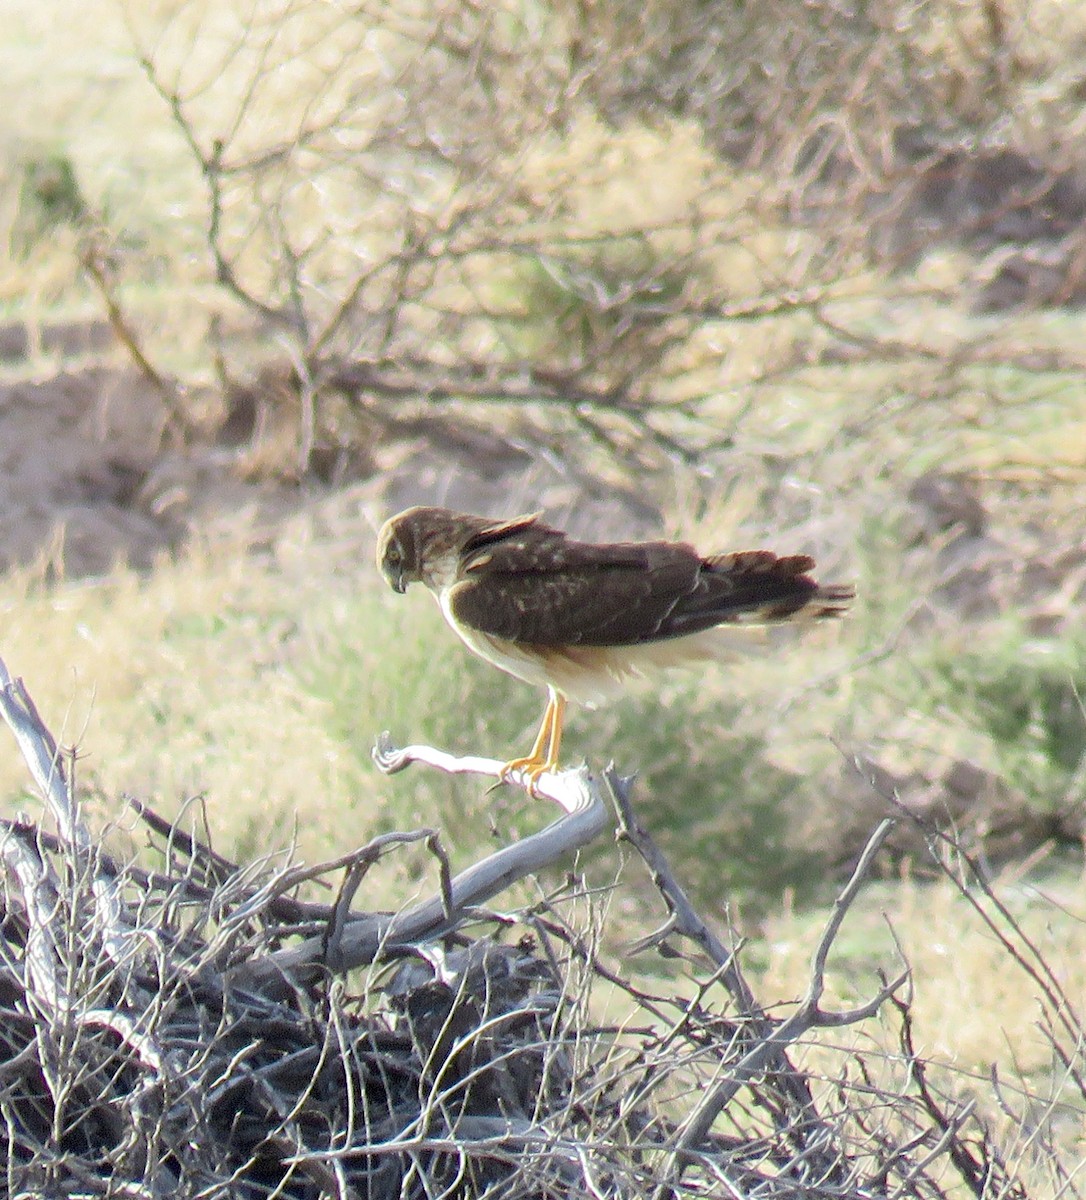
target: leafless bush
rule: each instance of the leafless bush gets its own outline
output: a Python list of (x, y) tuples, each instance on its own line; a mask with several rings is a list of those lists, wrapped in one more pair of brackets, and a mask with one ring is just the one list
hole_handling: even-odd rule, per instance
[[(527, 843), (519, 843), (452, 879), (433, 833), (391, 834), (336, 862), (305, 869), (273, 858), (244, 867), (227, 861), (191, 834), (140, 808), (161, 855), (161, 869), (119, 864), (84, 828), (60, 758), (24, 687), (5, 676), (0, 703), (58, 825), (57, 835), (29, 823), (4, 822), (0, 992), (6, 1178), (11, 1195), (152, 1196), (594, 1197), (609, 1196), (925, 1197), (1025, 1195), (969, 1096), (948, 1094), (913, 1048), (905, 975), (886, 983), (865, 1004), (837, 1013), (822, 1006), (823, 972), (837, 934), (887, 827), (880, 828), (837, 903), (815, 950), (807, 994), (784, 1020), (767, 1014), (747, 987), (738, 962), (691, 907), (665, 860), (634, 820), (621, 780), (606, 774), (623, 834), (645, 859), (672, 916), (653, 941), (674, 954), (686, 943), (697, 979), (691, 996), (649, 990), (606, 962), (600, 935), (606, 911), (570, 879), (524, 912), (491, 914), (473, 904), (518, 875)], [(441, 896), (399, 914), (352, 912), (349, 905), (370, 864), (388, 851), (425, 840), (436, 854)], [(828, 1047), (833, 1070), (805, 1071), (790, 1056), (822, 1031), (858, 1024), (888, 1005), (898, 1013), (901, 1058)], [(599, 785), (583, 771), (557, 777), (549, 795), (584, 798), (539, 838), (555, 853), (572, 821), (582, 841), (595, 828)], [(387, 770), (420, 760), (442, 769), (494, 773), (501, 764), (383, 746), (378, 759)], [(344, 869), (339, 899), (331, 905), (301, 900), (298, 887)], [(1047, 993), (1054, 1045), (1064, 1046), (1078, 1025), (1059, 995)], [(604, 1019), (595, 996), (597, 984), (622, 997), (624, 1012)]]
[[(993, 136), (1030, 53), (1043, 59), (1039, 30), (986, 4), (984, 14), (894, 3), (578, 4), (317, 5), (288, 0), (242, 15), (192, 0), (166, 20), (133, 15), (133, 35), (146, 76), (183, 140), (199, 185), (202, 231), (187, 223), (177, 237), (205, 260), (218, 290), (214, 355), (228, 400), (257, 429), (270, 408), (289, 402), (303, 470), (319, 449), (373, 442), (424, 407), (461, 421), (498, 422), (526, 440), (599, 461), (601, 447), (624, 463), (708, 462), (743, 438), (749, 454), (771, 458), (781, 435), (772, 415), (775, 390), (786, 387), (823, 409), (827, 392), (851, 395), (818, 444), (781, 448), (817, 458), (891, 423), (929, 433), (949, 416), (947, 401), (1008, 365), (1040, 379), (1084, 370), (1072, 349), (1046, 352), (924, 318), (953, 299), (954, 286), (871, 280), (872, 257), (911, 263), (960, 220), (990, 231), (1008, 214), (1047, 204), (1055, 172), (1029, 158), (1044, 149)], [(1008, 149), (1018, 171), (969, 156)], [(902, 329), (896, 309), (905, 292), (918, 320)], [(262, 342), (240, 332), (238, 312), (260, 326)], [(846, 375), (864, 366), (858, 389)]]

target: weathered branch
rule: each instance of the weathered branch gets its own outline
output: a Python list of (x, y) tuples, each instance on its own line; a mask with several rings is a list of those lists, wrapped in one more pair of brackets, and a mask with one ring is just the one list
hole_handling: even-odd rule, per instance
[(641, 947), (661, 942), (673, 932), (687, 937), (697, 943), (718, 969), (720, 979), (731, 994), (741, 1016), (759, 1021), (765, 1021), (765, 1014), (742, 974), (734, 952), (726, 947), (696, 911), (663, 854), (636, 817), (630, 799), (628, 781), (620, 779), (610, 767), (603, 776), (608, 792), (618, 816), (619, 835), (636, 849), (651, 872), (653, 881), (668, 907), (670, 915), (664, 926), (642, 942)]
[[(454, 928), (467, 910), (488, 900), (513, 883), (551, 865), (593, 840), (609, 826), (610, 814), (595, 777), (586, 768), (543, 776), (537, 785), (536, 794), (559, 805), (567, 814), (542, 830), (492, 854), (452, 878), (445, 893), (394, 914), (365, 914), (344, 922), (336, 938), (315, 937), (242, 965), (235, 973), (236, 982), (269, 990), (275, 980), (301, 982), (326, 969), (342, 972), (370, 963), (382, 952), (441, 936)], [(387, 774), (397, 773), (413, 763), (423, 763), (450, 774), (474, 774), (500, 779), (503, 764), (497, 760), (475, 757), (458, 758), (429, 746), (415, 745), (396, 750), (384, 734), (373, 752), (376, 763)]]
[(89, 872), (95, 904), (95, 919), (107, 953), (115, 963), (133, 965), (133, 956), (142, 947), (142, 936), (126, 927), (116, 884), (107, 871), (100, 870), (91, 836), (81, 818), (76, 800), (64, 772), (58, 747), (20, 678), (12, 678), (4, 661), (0, 658), (0, 712), (12, 731), (39, 791), (56, 820), (61, 838), (70, 846), (78, 868)]
[[(661, 851), (637, 819), (630, 801), (628, 781), (620, 780), (611, 768), (603, 776), (618, 815), (620, 836), (632, 844), (651, 871), (653, 881), (668, 907), (669, 916), (663, 927), (640, 944), (649, 946), (677, 933), (698, 944), (717, 968), (716, 975), (731, 994), (740, 1015), (751, 1022), (748, 1041), (753, 1043), (717, 1086), (707, 1092), (690, 1115), (673, 1153), (671, 1177), (676, 1180), (693, 1153), (704, 1141), (718, 1115), (753, 1077), (772, 1065), (776, 1085), (788, 1093), (808, 1124), (818, 1125), (819, 1118), (805, 1077), (791, 1065), (785, 1053), (788, 1046), (813, 1027), (852, 1024), (873, 1014), (908, 976), (904, 974), (879, 992), (868, 1004), (847, 1012), (827, 1013), (820, 1008), (826, 959), (841, 924), (867, 874), (874, 856), (894, 825), (887, 820), (874, 832), (849, 882), (835, 902), (833, 914), (817, 946), (807, 993), (792, 1017), (777, 1026), (770, 1022), (741, 973), (735, 952), (728, 949), (696, 911)], [(656, 1195), (660, 1200), (670, 1192), (671, 1184), (662, 1184)]]
[(7, 827), (0, 835), (0, 852), (8, 870), (19, 885), (27, 928), (24, 982), (27, 996), (34, 999), (47, 1011), (56, 1012), (67, 1006), (56, 923), (59, 901), (59, 882), (33, 843), (33, 836)]
[(12, 731), (38, 789), (57, 822), (61, 837), (75, 849), (86, 853), (91, 847), (90, 834), (80, 818), (75, 800), (67, 784), (57, 744), (43, 722), (21, 679), (12, 678), (4, 662), (0, 658), (0, 712)]
[(105, 307), (107, 320), (116, 338), (124, 348), (143, 377), (160, 397), (166, 414), (164, 429), (170, 429), (174, 435), (183, 441), (188, 431), (190, 422), (184, 404), (184, 391), (182, 386), (159, 371), (147, 356), (132, 322), (122, 306), (115, 287), (109, 276), (106, 265), (106, 254), (97, 236), (89, 235), (85, 241), (80, 261), (100, 296)]

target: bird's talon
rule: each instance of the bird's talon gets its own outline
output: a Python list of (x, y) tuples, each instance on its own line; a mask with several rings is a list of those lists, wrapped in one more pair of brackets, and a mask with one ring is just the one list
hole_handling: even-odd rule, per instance
[(539, 782), (543, 775), (553, 772), (556, 768), (556, 764), (548, 762), (540, 762), (534, 758), (508, 761), (499, 772), (499, 781), (512, 784), (518, 782), (512, 777), (518, 774), (522, 777), (519, 781), (533, 798), (540, 798)]

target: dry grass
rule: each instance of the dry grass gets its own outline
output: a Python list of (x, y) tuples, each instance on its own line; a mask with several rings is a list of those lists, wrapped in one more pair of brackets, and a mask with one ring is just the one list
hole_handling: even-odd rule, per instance
[[(1020, 1075), (1041, 1087), (1054, 1066), (1050, 1047), (1040, 1032), (1036, 982), (1009, 962), (1004, 948), (969, 908), (958, 890), (946, 881), (921, 880), (907, 875), (869, 888), (852, 912), (827, 979), (835, 1000), (843, 1005), (857, 1003), (873, 985), (875, 967), (893, 973), (899, 948), (912, 968), (918, 1051), (926, 1057), (952, 1065), (981, 1081), (995, 1063), (1007, 1079)], [(1086, 876), (1074, 868), (1045, 869), (1036, 865), (1029, 872), (1005, 871), (992, 885), (1049, 962), (1055, 966), (1070, 997), (1086, 995), (1086, 964), (1067, 948), (1078, 940), (1086, 914)], [(812, 936), (821, 918), (786, 908), (765, 921), (763, 945), (751, 947), (750, 956), (763, 992), (785, 1001), (797, 994), (808, 971)]]
[[(240, 538), (237, 546), (195, 547), (176, 563), (165, 561), (147, 578), (120, 568), (107, 579), (41, 586), (30, 571), (7, 577), (2, 585), (6, 659), (15, 671), (32, 681), (62, 740), (87, 752), (80, 768), (84, 782), (107, 797), (131, 791), (169, 809), (195, 794), (208, 796), (212, 827), (233, 853), (252, 852), (269, 828), (283, 836), (297, 818), (303, 855), (344, 847), (344, 814), (358, 814), (350, 843), (405, 809), (401, 785), (380, 780), (371, 770), (368, 753), (377, 732), (388, 727), (395, 737), (502, 754), (530, 741), (543, 704), (537, 692), (478, 663), (454, 640), (428, 596), (395, 597), (380, 585), (368, 565), (368, 546), (331, 565), (322, 545), (303, 547), (274, 561), (251, 558)], [(597, 758), (614, 753), (626, 767), (647, 772), (647, 790), (665, 794), (662, 811), (681, 814), (683, 782), (733, 792), (731, 773), (758, 737), (757, 728), (724, 730), (756, 696), (774, 694), (774, 677), (733, 692), (732, 673), (724, 669), (703, 680), (676, 678), (658, 695), (646, 684), (619, 707), (571, 715), (566, 753)], [(410, 789), (409, 820), (431, 822), (443, 811), (468, 812), (479, 827), (463, 834), (469, 843), (484, 833), (484, 804), (457, 784), (423, 781)], [(696, 807), (702, 835), (726, 836), (726, 825), (712, 817), (714, 798), (710, 793)], [(820, 722), (797, 718), (795, 729), (812, 741), (829, 730), (833, 709)], [(0, 776), (0, 787), (13, 790), (19, 776)]]
[[(1068, 1167), (1080, 1162), (1086, 1134), (1086, 1112), (1072, 1080), (1078, 1058), (1061, 1062), (1044, 1030), (1047, 1024), (1036, 979), (1018, 965), (957, 888), (948, 883), (904, 878), (868, 890), (852, 913), (827, 981), (833, 994), (843, 1004), (853, 1003), (873, 986), (875, 969), (894, 971), (899, 948), (912, 968), (913, 1047), (930, 1066), (932, 1078), (962, 1101), (974, 1101), (996, 1132), (1007, 1161), (1037, 1195), (1050, 1195), (1059, 1186), (1046, 1175), (1033, 1139), (1052, 1140)], [(1006, 872), (993, 882), (993, 890), (1049, 965), (1074, 1006), (1086, 993), (1086, 976), (1077, 948), (1086, 916), (1086, 879), (1078, 866), (1046, 868), (1035, 863), (1029, 870)], [(751, 949), (761, 994), (789, 999), (801, 989), (816, 925), (813, 916), (784, 911), (766, 923), (764, 943)], [(856, 1046), (873, 1065), (883, 1053), (890, 1072), (902, 1051), (895, 1022), (884, 1020), (869, 1023), (840, 1044)], [(834, 1070), (827, 1046), (814, 1046), (803, 1062), (813, 1072)], [(975, 899), (990, 912), (983, 897), (975, 891)]]
[[(36, 681), (39, 698), (63, 741), (87, 750), (79, 770), (84, 783), (109, 798), (125, 793), (154, 798), (171, 810), (192, 796), (207, 795), (214, 831), (232, 846), (252, 853), (270, 836), (282, 841), (298, 821), (300, 848), (309, 856), (339, 840), (344, 813), (361, 810), (352, 845), (369, 825), (360, 765), (374, 732), (372, 714), (360, 712), (356, 745), (328, 731), (328, 707), (299, 686), (289, 670), (307, 597), (303, 579), (289, 581), (247, 560), (240, 548), (235, 554), (221, 549), (214, 563), (198, 549), (177, 564), (163, 563), (148, 581), (121, 569), (109, 578), (42, 590), (19, 577), (4, 580), (5, 653), (14, 671)], [(4, 786), (9, 792), (17, 783), (4, 766)]]

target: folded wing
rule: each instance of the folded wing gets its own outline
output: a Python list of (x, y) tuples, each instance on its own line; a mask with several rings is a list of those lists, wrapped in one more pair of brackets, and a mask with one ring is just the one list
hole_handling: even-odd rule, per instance
[(767, 624), (803, 616), (832, 616), (844, 610), (853, 592), (847, 587), (820, 587), (808, 573), (815, 564), (806, 556), (779, 557), (765, 550), (703, 558), (690, 545), (662, 542), (597, 545), (570, 541), (560, 532), (534, 523), (515, 526), (507, 536), (488, 541), (465, 559), (461, 580), (452, 587), (447, 602), (455, 620), (488, 635), (525, 645), (605, 647), (632, 646), (686, 636), (727, 623)]

